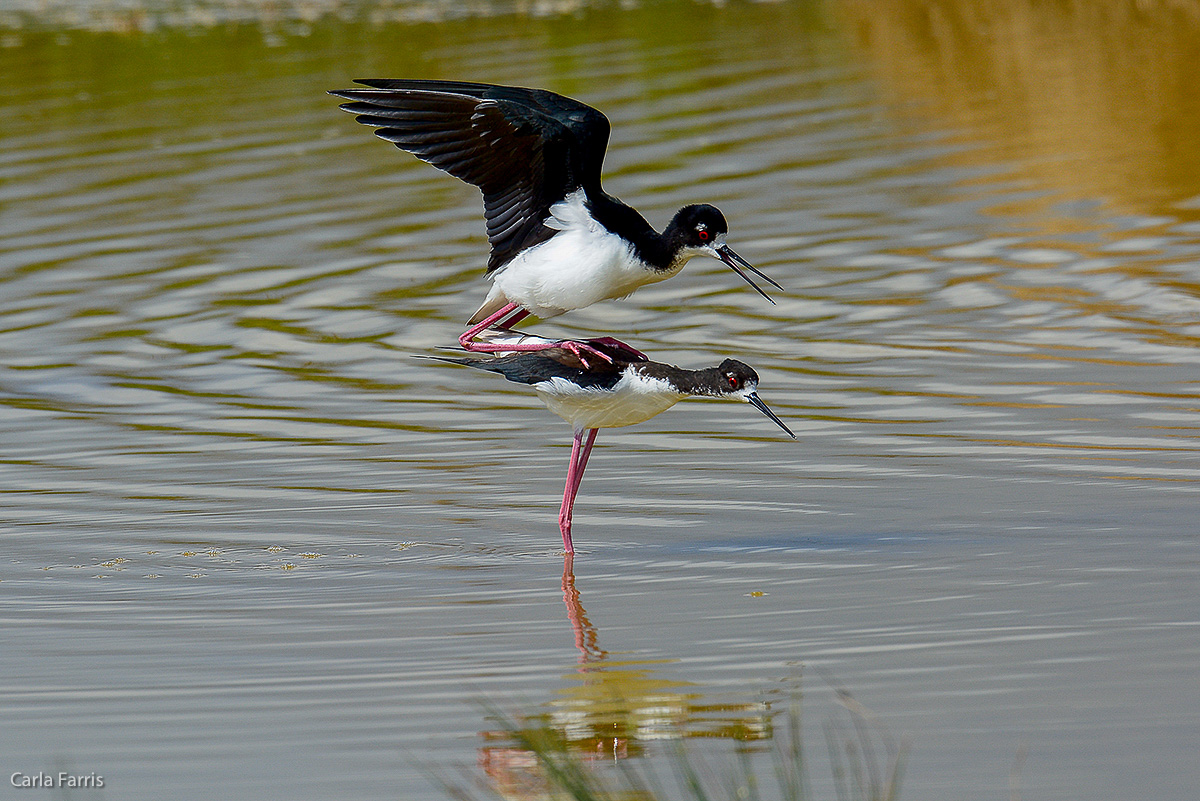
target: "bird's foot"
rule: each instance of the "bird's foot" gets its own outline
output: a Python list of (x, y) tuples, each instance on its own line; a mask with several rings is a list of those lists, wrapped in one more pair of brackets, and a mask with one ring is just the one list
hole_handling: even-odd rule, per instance
[(571, 353), (578, 359), (585, 369), (592, 369), (602, 364), (610, 365), (615, 364), (615, 357), (594, 346), (591, 341), (564, 340), (553, 345)]
[(620, 355), (629, 360), (638, 361), (648, 361), (649, 359), (647, 355), (627, 344), (612, 337), (601, 337), (587, 340), (587, 344), (594, 346), (601, 345), (615, 351)]
[(563, 348), (577, 357), (586, 369), (591, 369), (600, 364), (613, 365), (619, 360), (640, 362), (649, 360), (646, 355), (625, 343), (611, 337), (601, 337), (584, 341), (576, 340), (566, 340), (555, 343), (557, 347)]

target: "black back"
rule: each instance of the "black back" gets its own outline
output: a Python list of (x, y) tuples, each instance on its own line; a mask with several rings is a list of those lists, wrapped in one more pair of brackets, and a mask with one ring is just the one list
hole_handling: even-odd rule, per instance
[(356, 114), (358, 122), (377, 127), (375, 134), (458, 178), (479, 188), (483, 194), (491, 254), (488, 266), (489, 273), (511, 260), (518, 252), (548, 239), (556, 232), (543, 225), (551, 206), (579, 188), (599, 196), (601, 168), (610, 132), (609, 122), (601, 112), (577, 101), (548, 91), (465, 82), (373, 79), (355, 81), (369, 88), (330, 92), (351, 101), (340, 108)]
[(584, 389), (610, 389), (617, 384), (630, 365), (636, 365), (636, 371), (646, 377), (666, 380), (682, 392), (693, 395), (723, 396), (742, 390), (748, 385), (758, 383), (759, 377), (751, 367), (737, 360), (726, 359), (719, 366), (696, 370), (685, 369), (673, 365), (629, 358), (624, 352), (603, 343), (592, 341), (592, 346), (607, 354), (612, 361), (592, 357), (586, 366), (576, 354), (561, 347), (551, 347), (536, 351), (508, 353), (502, 356), (467, 357), (426, 357), (499, 373), (510, 381), (532, 385), (558, 377), (566, 379)]
[(584, 365), (576, 354), (563, 348), (553, 347), (537, 351), (510, 353), (502, 356), (488, 357), (428, 357), (439, 360), (487, 370), (501, 374), (510, 381), (532, 385), (558, 377), (566, 379), (583, 388), (610, 389), (618, 383), (627, 367), (634, 363), (649, 364), (643, 360), (629, 358), (623, 351), (593, 340), (591, 346), (609, 355), (611, 363), (595, 357), (589, 358), (589, 365)]

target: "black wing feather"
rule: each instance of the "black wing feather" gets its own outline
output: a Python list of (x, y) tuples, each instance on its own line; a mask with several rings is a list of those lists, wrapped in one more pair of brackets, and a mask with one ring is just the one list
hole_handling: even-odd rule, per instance
[(442, 361), (464, 365), (499, 373), (512, 382), (534, 385), (557, 377), (564, 378), (585, 388), (610, 389), (619, 382), (624, 371), (630, 362), (618, 359), (611, 363), (604, 362), (585, 368), (575, 355), (561, 348), (550, 348), (540, 351), (512, 353), (501, 356), (476, 358), (468, 357), (426, 357)]
[(368, 88), (330, 92), (349, 101), (340, 108), (357, 115), (358, 122), (378, 128), (375, 134), (482, 191), (491, 253), (488, 266), (489, 273), (508, 262), (520, 251), (550, 238), (556, 231), (543, 225), (551, 206), (579, 188), (599, 196), (601, 167), (611, 129), (605, 115), (585, 104), (549, 91), (453, 81), (371, 79), (355, 81)]

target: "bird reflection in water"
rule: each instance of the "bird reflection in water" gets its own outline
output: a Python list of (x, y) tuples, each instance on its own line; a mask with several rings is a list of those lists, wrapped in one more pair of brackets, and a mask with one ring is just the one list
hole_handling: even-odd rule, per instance
[(576, 586), (573, 565), (574, 553), (565, 553), (562, 581), (563, 600), (567, 610), (567, 614), (575, 636), (575, 645), (580, 654), (579, 659), (580, 664), (586, 664), (595, 661), (603, 660), (607, 654), (598, 644), (598, 634), (596, 628), (590, 621), (580, 599), (580, 593)]
[(545, 798), (552, 789), (539, 754), (596, 764), (645, 756), (649, 742), (696, 737), (748, 743), (769, 741), (772, 736), (772, 709), (769, 700), (735, 703), (707, 703), (696, 685), (662, 676), (663, 669), (679, 660), (615, 658), (600, 645), (599, 629), (589, 619), (575, 577), (572, 554), (565, 554), (561, 585), (562, 595), (577, 654), (574, 668), (564, 675), (569, 685), (529, 712), (492, 716), (501, 725), (482, 732), (479, 764), (497, 792), (506, 798)]

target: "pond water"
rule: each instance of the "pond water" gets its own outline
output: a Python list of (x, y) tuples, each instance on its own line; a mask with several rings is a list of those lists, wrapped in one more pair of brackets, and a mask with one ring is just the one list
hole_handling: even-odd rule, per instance
[[(1200, 7), (1191, 2), (1078, 4), (833, 1), (795, 4), (604, 3), (0, 4), (0, 543), (0, 773), (100, 775), (105, 787), (70, 798), (446, 798), (429, 772), (484, 771), (499, 784), (520, 760), (479, 702), (552, 727), (591, 760), (662, 761), (680, 736), (721, 760), (746, 741), (763, 750), (797, 686), (804, 687), (813, 789), (832, 798), (820, 721), (838, 713), (829, 685), (843, 686), (912, 747), (901, 798), (1117, 798), (1192, 799), (1200, 782), (1200, 540), (1200, 91)], [(794, 443), (745, 404), (694, 399), (639, 427), (601, 432), (575, 511), (576, 558), (565, 565), (555, 521), (571, 433), (524, 388), (491, 375), (412, 358), (451, 346), (486, 291), (479, 193), (369, 135), (324, 94), (359, 77), (445, 77), (548, 87), (597, 105), (614, 123), (604, 185), (661, 227), (682, 204), (712, 201), (731, 219), (730, 245), (786, 287), (771, 307), (717, 261), (695, 260), (675, 279), (529, 328), (546, 336), (618, 335), (659, 360), (697, 368), (734, 355), (758, 368), (761, 395), (799, 436)], [(0, 797), (35, 795), (0, 780)]]

